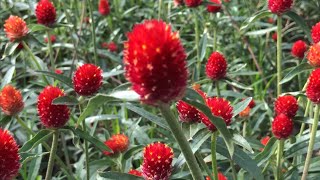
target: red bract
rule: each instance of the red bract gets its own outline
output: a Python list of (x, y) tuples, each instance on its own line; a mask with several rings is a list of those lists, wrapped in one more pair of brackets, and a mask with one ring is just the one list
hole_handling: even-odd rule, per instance
[(188, 73), (186, 66), (186, 54), (179, 38), (178, 32), (171, 32), (171, 26), (165, 23), (161, 20), (148, 20), (140, 24), (135, 25), (132, 31), (127, 34), (129, 40), (125, 42), (124, 59), (126, 77), (132, 84), (132, 89), (140, 95), (141, 101), (147, 104), (156, 105), (160, 103), (168, 103), (172, 101), (180, 99), (184, 94), (187, 84)]
[[(218, 180), (227, 180), (229, 179), (225, 176), (224, 175), (223, 173), (219, 172), (218, 173)], [(208, 177), (207, 175), (206, 180), (211, 180), (209, 176)]]
[(304, 41), (300, 40), (299, 40), (295, 42), (292, 47), (291, 52), (293, 56), (298, 58), (303, 59), (304, 57), (304, 55), (307, 50), (307, 45)]
[(277, 115), (282, 114), (284, 114), (289, 117), (292, 118), (296, 115), (298, 108), (298, 103), (295, 97), (291, 95), (283, 95), (285, 96), (278, 97), (275, 102), (274, 107), (274, 109)]
[(221, 4), (221, 0), (211, 0), (209, 1), (213, 3), (212, 5), (208, 5), (207, 7), (207, 11), (212, 13), (216, 13), (220, 11), (222, 7)]
[(183, 122), (193, 123), (196, 122), (201, 122), (201, 119), (199, 117), (199, 110), (196, 109), (196, 108), (181, 100), (179, 100), (176, 104), (176, 108), (177, 108), (179, 115), (179, 120)]
[(98, 67), (93, 64), (84, 64), (77, 69), (74, 74), (73, 79), (74, 88), (77, 93), (82, 96), (88, 96), (92, 95), (98, 91), (102, 84), (102, 78), (103, 80), (102, 74), (102, 70)]
[(142, 172), (135, 169), (131, 169), (128, 173), (129, 174), (137, 176), (142, 177)]
[(307, 57), (309, 64), (315, 67), (319, 67), (320, 65), (320, 42), (316, 44), (314, 44), (310, 47), (308, 52)]
[[(55, 43), (56, 41), (56, 36), (55, 35), (51, 35), (50, 37), (51, 43)], [(44, 40), (45, 43), (48, 43), (48, 39), (47, 36)]]
[(143, 177), (147, 180), (169, 180), (172, 170), (172, 161), (174, 156), (173, 151), (170, 147), (165, 144), (158, 142), (157, 143), (153, 143), (148, 145), (144, 148), (143, 155), (143, 163), (141, 168), (142, 170)]
[(215, 53), (212, 53), (208, 60), (208, 61), (206, 65), (206, 73), (207, 77), (213, 80), (219, 80), (225, 77), (226, 76), (227, 64), (227, 63), (223, 55), (218, 52), (213, 52)]
[(18, 174), (20, 166), (20, 157), (18, 153), (18, 146), (16, 142), (9, 132), (6, 130), (2, 130), (0, 127), (0, 162), (1, 160), (0, 168), (0, 176), (2, 180), (9, 180), (14, 179), (14, 177)]
[(5, 114), (9, 116), (13, 116), (17, 114), (23, 110), (24, 106), (23, 98), (22, 97), (21, 92), (10, 85), (6, 85), (2, 90), (0, 93), (0, 106), (2, 110), (4, 113)]
[(49, 26), (55, 23), (56, 17), (56, 11), (54, 6), (50, 0), (40, 0), (36, 7), (36, 15), (38, 23), (41, 24), (48, 26)]
[(317, 23), (317, 24), (312, 27), (311, 34), (312, 39), (314, 43), (316, 43), (320, 42), (320, 22)]
[(187, 7), (198, 7), (200, 4), (201, 6), (202, 0), (184, 0), (184, 4), (185, 3)]
[(110, 12), (110, 8), (108, 0), (100, 0), (99, 5), (99, 12), (100, 14), (106, 16), (107, 14), (108, 16)]
[(271, 12), (275, 14), (280, 15), (285, 12), (291, 9), (293, 2), (293, 0), (268, 0), (268, 7)]
[(4, 30), (6, 33), (7, 39), (8, 37), (10, 41), (13, 41), (18, 40), (27, 35), (28, 31), (28, 28), (25, 21), (19, 17), (17, 16), (13, 16), (11, 15), (5, 22), (4, 26)]
[(272, 131), (274, 135), (277, 139), (286, 139), (291, 135), (293, 128), (293, 123), (291, 119), (285, 115), (283, 114), (279, 114), (281, 115), (276, 116), (273, 121), (272, 124)]
[(129, 139), (126, 135), (122, 134), (115, 134), (117, 135), (113, 135), (111, 138), (106, 141), (105, 140), (105, 145), (109, 147), (113, 152), (104, 151), (104, 154), (108, 156), (113, 155), (119, 153), (125, 152), (128, 149), (129, 145)]
[(306, 90), (306, 94), (307, 96), (313, 103), (318, 104), (320, 103), (320, 68), (319, 68), (315, 70), (310, 74), (309, 78), (308, 83)]
[(49, 86), (48, 86), (44, 88), (44, 89), (40, 94), (38, 98), (38, 102), (37, 107), (41, 122), (46, 128), (60, 128), (64, 126), (67, 122), (69, 119), (70, 112), (69, 108), (65, 105), (53, 105), (52, 102), (55, 98), (61, 97), (65, 95), (62, 90), (57, 87)]

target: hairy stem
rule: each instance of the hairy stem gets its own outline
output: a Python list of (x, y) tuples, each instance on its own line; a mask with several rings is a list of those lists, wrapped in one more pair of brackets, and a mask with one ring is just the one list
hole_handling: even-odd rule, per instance
[(53, 138), (50, 154), (49, 160), (48, 164), (47, 169), (45, 180), (51, 180), (52, 173), (54, 162), (54, 157), (56, 153), (58, 143), (59, 131), (56, 129), (54, 129), (53, 132)]
[(216, 131), (212, 133), (211, 140), (211, 153), (212, 163), (212, 167), (214, 179), (218, 179), (218, 171), (217, 167), (216, 152), (216, 144), (218, 132)]
[(283, 179), (281, 178), (282, 166), (282, 162), (281, 164), (283, 152), (284, 146), (284, 139), (280, 139), (279, 141), (278, 139), (278, 144), (277, 159), (277, 163), (276, 178), (274, 179), (279, 180)]

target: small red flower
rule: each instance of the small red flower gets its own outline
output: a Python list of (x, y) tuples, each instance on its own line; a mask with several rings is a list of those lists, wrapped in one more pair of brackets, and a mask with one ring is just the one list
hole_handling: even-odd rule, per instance
[(200, 6), (202, 4), (202, 0), (184, 0), (184, 4), (185, 3), (187, 7), (191, 7), (191, 8)]
[(220, 11), (222, 7), (221, 5), (221, 3), (222, 5), (221, 0), (210, 0), (210, 2), (214, 4), (210, 5), (207, 6), (207, 11), (212, 13), (216, 13)]
[[(221, 118), (224, 120), (227, 126), (230, 125), (232, 116), (233, 116), (232, 111), (233, 111), (233, 107), (231, 106), (229, 101), (223, 98), (217, 97), (208, 97), (206, 101), (207, 106), (209, 107), (213, 115)], [(204, 123), (210, 131), (216, 131), (216, 128), (207, 117), (203, 117), (202, 115), (202, 123)]]
[(307, 57), (309, 64), (315, 67), (319, 67), (320, 65), (320, 42), (316, 44), (314, 44), (310, 47), (308, 52)]
[(276, 115), (283, 114), (284, 114), (289, 117), (292, 118), (295, 116), (298, 110), (298, 103), (295, 97), (291, 95), (283, 95), (285, 96), (278, 97), (276, 101), (275, 100), (274, 108)]
[(173, 151), (170, 147), (165, 144), (158, 142), (157, 143), (153, 143), (148, 145), (144, 148), (143, 155), (143, 163), (141, 168), (142, 170), (143, 177), (147, 180), (168, 180), (171, 174), (172, 170), (172, 161), (174, 156)]
[(275, 117), (272, 123), (272, 131), (276, 138), (279, 139), (284, 139), (288, 138), (291, 134), (293, 130), (293, 122), (290, 118), (283, 114), (280, 114)]
[(128, 149), (129, 145), (129, 139), (126, 135), (122, 134), (118, 134), (114, 135), (109, 139), (106, 142), (105, 140), (105, 145), (110, 148), (113, 152), (104, 151), (105, 156), (106, 155), (109, 156), (115, 155), (115, 154), (124, 152)]
[(312, 70), (314, 71), (310, 74), (307, 87), (306, 90), (306, 94), (307, 96), (313, 103), (318, 104), (320, 103), (320, 68), (314, 70)]
[(69, 119), (70, 112), (69, 108), (65, 105), (54, 105), (53, 106), (52, 101), (57, 98), (65, 95), (62, 90), (57, 87), (49, 86), (48, 86), (44, 88), (44, 89), (40, 94), (38, 98), (38, 102), (37, 107), (41, 122), (46, 128), (60, 128), (64, 126), (67, 122)]
[(276, 43), (277, 41), (277, 33), (276, 32), (272, 34), (272, 38)]
[(13, 16), (11, 15), (5, 22), (4, 26), (4, 30), (6, 33), (7, 38), (9, 38), (9, 40), (13, 42), (13, 41), (18, 40), (22, 38), (27, 35), (28, 31), (28, 28), (25, 21), (19, 17), (17, 16)]
[[(50, 37), (51, 43), (55, 43), (56, 41), (56, 36), (55, 35), (51, 35)], [(48, 39), (47, 36), (44, 40), (45, 43), (48, 43)]]
[(293, 0), (268, 0), (268, 7), (271, 12), (275, 14), (280, 15), (289, 10), (290, 10), (293, 4)]
[[(227, 180), (229, 179), (225, 176), (224, 175), (223, 173), (219, 172), (218, 173), (218, 180)], [(209, 176), (208, 177), (207, 175), (206, 180), (211, 180)]]
[(302, 59), (304, 58), (304, 55), (307, 50), (307, 45), (304, 41), (300, 40), (296, 41), (293, 45), (291, 50), (291, 54), (295, 57)]
[(36, 7), (36, 15), (38, 23), (41, 24), (48, 26), (49, 26), (55, 23), (56, 17), (56, 10), (53, 4), (50, 0), (40, 0)]
[(254, 100), (252, 99), (249, 104), (248, 106), (251, 108), (254, 108), (255, 106), (256, 105)]
[(6, 85), (2, 90), (0, 93), (0, 106), (2, 110), (4, 113), (5, 114), (9, 116), (13, 116), (17, 114), (23, 110), (24, 106), (23, 98), (22, 97), (21, 92), (10, 85)]
[(131, 169), (128, 173), (129, 174), (137, 176), (142, 177), (142, 172), (135, 169)]
[(311, 31), (311, 35), (313, 42), (313, 43), (317, 44), (316, 43), (320, 42), (320, 22), (319, 22), (313, 26)]
[(116, 52), (118, 49), (117, 45), (113, 42), (108, 43), (104, 42), (101, 44), (102, 47), (107, 49), (111, 52)]
[(271, 24), (272, 24), (276, 21), (274, 19), (270, 17), (271, 18), (268, 18), (267, 22)]
[(56, 69), (55, 72), (57, 74), (63, 74), (63, 71), (59, 69)]
[(24, 47), (22, 43), (19, 43), (17, 47), (17, 49), (21, 50), (25, 48)]
[(105, 16), (109, 15), (110, 11), (110, 8), (108, 0), (100, 0), (99, 5), (99, 13), (104, 16)]
[(213, 52), (215, 53), (212, 53), (208, 60), (207, 64), (206, 65), (206, 73), (207, 77), (208, 77), (213, 80), (219, 80), (225, 77), (226, 76), (227, 64), (227, 63), (223, 55), (218, 52)]
[(184, 1), (183, 3), (183, 0), (174, 0), (174, 7), (176, 7), (182, 5), (183, 5)]
[(248, 105), (244, 110), (239, 113), (239, 117), (244, 118), (249, 117), (251, 109)]
[(197, 122), (201, 122), (201, 119), (199, 117), (199, 110), (196, 109), (196, 108), (181, 100), (180, 100), (176, 103), (176, 107), (178, 111), (179, 116), (179, 120), (183, 122), (192, 123)]
[[(266, 146), (270, 139), (270, 137), (268, 136), (264, 136), (266, 137), (263, 137), (260, 141), (262, 145)], [(265, 148), (260, 148), (260, 151), (263, 151), (264, 149)]]
[(184, 94), (187, 84), (188, 72), (186, 66), (186, 54), (179, 38), (178, 32), (171, 32), (171, 26), (160, 20), (147, 20), (140, 24), (135, 25), (132, 31), (127, 34), (128, 40), (125, 44), (124, 57), (124, 61), (126, 73), (126, 77), (132, 84), (132, 89), (140, 95), (141, 101), (147, 104), (154, 105), (161, 103), (168, 103), (172, 101), (180, 99)]
[(82, 96), (88, 96), (92, 95), (98, 91), (102, 84), (102, 78), (103, 80), (102, 74), (102, 70), (98, 67), (93, 64), (85, 64), (81, 66), (75, 71), (73, 78), (73, 80), (74, 88), (77, 93)]
[(14, 177), (18, 174), (20, 167), (20, 157), (18, 153), (18, 146), (16, 142), (12, 136), (7, 130), (2, 130), (0, 127), (0, 159), (1, 163), (0, 167), (0, 176), (2, 180), (9, 180), (14, 179)]

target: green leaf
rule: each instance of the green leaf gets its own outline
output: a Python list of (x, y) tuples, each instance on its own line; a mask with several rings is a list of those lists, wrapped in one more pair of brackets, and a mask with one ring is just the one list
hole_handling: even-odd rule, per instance
[(12, 116), (2, 116), (1, 120), (0, 121), (0, 127), (3, 127), (7, 124), (12, 120)]
[(125, 90), (123, 91), (117, 91), (113, 92), (110, 94), (108, 96), (118, 99), (125, 101), (138, 101), (140, 98), (139, 93), (138, 95), (135, 91), (131, 90)]
[(257, 12), (257, 13), (246, 20), (242, 26), (241, 25), (240, 31), (244, 31), (245, 30), (255, 22), (258, 20), (266, 17), (272, 15), (272, 13), (268, 10), (265, 10), (261, 11)]
[(30, 32), (43, 31), (47, 31), (51, 29), (46, 26), (39, 24), (31, 24), (27, 26), (30, 28)]
[(201, 39), (200, 44), (201, 42), (201, 48), (200, 61), (204, 61), (203, 60), (206, 54), (207, 42), (207, 37), (208, 39), (207, 34), (208, 33), (204, 33), (202, 38)]
[(306, 22), (307, 21), (303, 18), (299, 16), (299, 15), (292, 11), (289, 11), (284, 14), (288, 16), (294, 21), (295, 21), (295, 23), (299, 25), (305, 33), (305, 34), (308, 38), (309, 41), (312, 42), (314, 41), (312, 40), (311, 35), (310, 28)]
[(64, 96), (56, 98), (55, 98), (52, 103), (52, 104), (57, 105), (78, 105), (79, 103), (79, 102), (75, 97), (71, 96)]
[(143, 145), (139, 145), (137, 146), (136, 146), (130, 149), (124, 153), (123, 158), (126, 160), (130, 158), (134, 155), (141, 151), (144, 147)]
[(6, 85), (11, 82), (12, 79), (15, 71), (15, 66), (11, 66), (13, 67), (9, 68), (9, 70), (7, 70), (7, 71), (3, 79), (2, 78), (1, 89)]
[(22, 158), (21, 161), (23, 162), (20, 164), (27, 165), (25, 164), (32, 160), (34, 159), (41, 158), (42, 158), (42, 156), (49, 154), (49, 152), (45, 152), (43, 153), (39, 153), (41, 154), (35, 153), (20, 153), (20, 154)]
[(277, 147), (277, 139), (274, 137), (270, 138), (270, 139), (267, 144), (263, 149), (263, 151), (256, 156), (255, 157), (254, 159), (257, 161), (259, 166), (269, 159), (273, 154), (273, 150)]
[(240, 89), (248, 90), (252, 90), (252, 88), (251, 87), (247, 87), (244, 85), (238, 82), (233, 82), (232, 79), (224, 79), (223, 81), (232, 86), (236, 87)]
[(233, 112), (233, 117), (237, 116), (238, 114), (244, 110), (245, 110), (252, 100), (252, 97), (249, 97), (247, 98), (243, 101), (241, 101), (235, 105), (233, 106), (233, 110), (232, 114)]
[(73, 84), (71, 79), (70, 78), (63, 75), (54, 73), (55, 72), (43, 71), (35, 71), (37, 72), (53, 78), (60, 81), (61, 82), (65, 84), (71, 88), (73, 88)]
[(141, 177), (135, 176), (130, 174), (115, 172), (98, 172), (98, 175), (103, 178), (107, 178), (109, 180), (143, 180), (143, 178)]
[(233, 137), (234, 143), (239, 145), (243, 147), (252, 153), (254, 153), (253, 149), (252, 148), (246, 139), (242, 136), (238, 134), (233, 134)]
[(17, 42), (8, 42), (5, 47), (5, 49), (1, 59), (2, 60), (6, 57), (12, 55), (16, 48), (18, 47), (19, 43)]
[(89, 123), (92, 123), (96, 121), (110, 120), (117, 119), (121, 118), (122, 117), (118, 115), (106, 114), (105, 115), (101, 115), (93, 116), (86, 118), (85, 121)]
[(103, 78), (109, 78), (110, 77), (119, 75), (124, 73), (126, 71), (122, 70), (119, 70), (115, 71), (107, 72), (103, 73)]
[(53, 132), (47, 129), (42, 129), (44, 130), (40, 130), (33, 138), (28, 141), (20, 148), (19, 152), (27, 152), (31, 150), (38, 145), (49, 138), (52, 134)]
[(305, 71), (309, 71), (313, 69), (313, 67), (308, 63), (302, 63), (300, 64), (291, 70), (280, 82), (280, 84), (283, 84), (290, 81), (292, 79), (299, 74), (305, 72)]

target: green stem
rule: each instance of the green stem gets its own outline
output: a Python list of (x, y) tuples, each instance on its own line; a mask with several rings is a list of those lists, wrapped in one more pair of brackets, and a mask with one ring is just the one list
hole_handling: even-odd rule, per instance
[(48, 50), (51, 64), (51, 68), (54, 72), (55, 68), (55, 65), (53, 56), (53, 52), (51, 38), (49, 30), (47, 30), (48, 47)]
[(217, 27), (216, 24), (213, 30), (213, 51), (217, 51)]
[(200, 152), (198, 150), (195, 154), (196, 157), (198, 161), (201, 166), (206, 172), (210, 178), (210, 180), (214, 180), (214, 179), (213, 175), (208, 167), (205, 162)]
[(47, 169), (45, 180), (51, 180), (52, 173), (54, 162), (54, 158), (56, 153), (58, 142), (59, 133), (58, 129), (54, 129), (53, 132), (53, 138), (50, 154), (49, 160), (48, 164)]
[(160, 0), (159, 0), (158, 9), (158, 19), (161, 19), (161, 15), (162, 3), (164, 1)]
[(212, 133), (211, 140), (211, 153), (212, 163), (212, 167), (214, 178), (214, 180), (218, 180), (218, 171), (217, 167), (216, 152), (216, 144), (218, 132), (216, 131)]
[[(90, 174), (89, 161), (88, 145), (88, 141), (86, 140), (84, 140), (84, 144), (85, 148), (84, 151), (85, 149), (85, 155), (86, 163), (85, 161), (86, 172), (86, 176), (87, 180), (91, 179), (90, 178)], [(86, 125), (84, 120), (82, 123), (83, 127), (83, 131), (86, 132)]]
[(247, 119), (245, 119), (243, 123), (243, 137), (246, 137), (247, 125)]
[(167, 104), (161, 104), (160, 103), (159, 108), (167, 123), (168, 123), (169, 127), (175, 138), (180, 147), (180, 149), (184, 156), (186, 160), (186, 162), (191, 172), (191, 174), (194, 180), (203, 180), (203, 178), (202, 173), (194, 155), (187, 140), (184, 135), (181, 127), (171, 111), (169, 105)]
[(217, 97), (221, 97), (220, 89), (219, 85), (219, 81), (217, 81), (219, 80), (215, 81), (217, 93)]
[(279, 15), (277, 19), (277, 96), (281, 96), (280, 95), (282, 92), (282, 88), (280, 83), (282, 76), (281, 68), (282, 54), (282, 17)]
[(196, 73), (196, 79), (197, 81), (200, 80), (201, 66), (200, 56), (199, 41), (199, 26), (198, 22), (197, 15), (196, 11), (194, 11), (195, 28), (195, 35), (196, 51), (196, 56), (197, 54), (196, 58), (197, 62)]
[(274, 179), (279, 180), (283, 179), (281, 178), (282, 166), (282, 162), (281, 164), (283, 152), (284, 146), (284, 139), (280, 139), (279, 141), (278, 139), (278, 144), (277, 159), (277, 163), (276, 178)]
[[(304, 117), (307, 117), (310, 109), (311, 101), (308, 99), (306, 107), (304, 114)], [(305, 123), (302, 123), (299, 134), (298, 135), (299, 138), (302, 134), (305, 128)]]
[(233, 180), (237, 180), (237, 174), (234, 163), (232, 159), (230, 159), (230, 165), (232, 168), (232, 174)]
[(94, 63), (97, 64), (98, 60), (97, 52), (96, 37), (95, 30), (95, 26), (93, 14), (92, 5), (93, 3), (89, 0), (87, 0), (87, 3), (89, 7), (89, 12), (91, 19), (92, 22), (91, 23), (92, 38), (94, 51), (94, 61), (95, 59)]
[(314, 120), (312, 125), (311, 136), (309, 141), (309, 145), (307, 153), (307, 157), (306, 158), (305, 163), (301, 180), (306, 180), (308, 175), (308, 172), (312, 156), (313, 152), (314, 145), (315, 143), (315, 139), (318, 126), (319, 120), (319, 105), (316, 105), (315, 113), (314, 116)]

